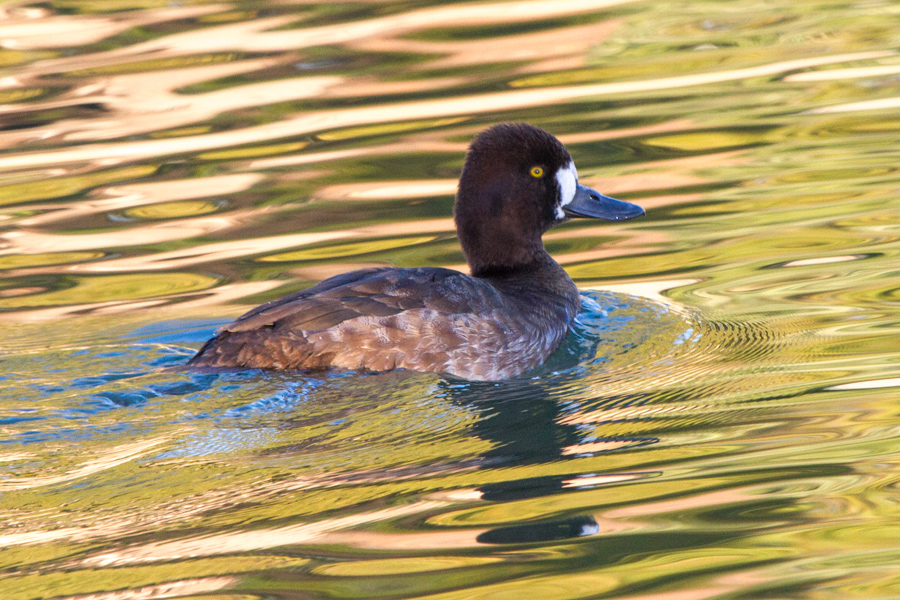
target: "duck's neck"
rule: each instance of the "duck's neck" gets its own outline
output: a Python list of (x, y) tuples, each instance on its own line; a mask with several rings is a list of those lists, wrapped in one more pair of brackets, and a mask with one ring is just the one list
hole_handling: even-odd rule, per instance
[(541, 247), (541, 251), (535, 255), (532, 261), (511, 266), (484, 268), (478, 271), (473, 270), (473, 276), (489, 280), (494, 287), (503, 292), (509, 292), (529, 303), (533, 309), (539, 311), (543, 308), (561, 310), (565, 313), (567, 322), (571, 321), (580, 309), (580, 298), (577, 287), (562, 267)]
[(507, 273), (526, 272), (544, 268), (550, 263), (557, 264), (547, 253), (539, 236), (527, 240), (520, 236), (506, 235), (500, 230), (490, 237), (480, 234), (476, 236), (460, 234), (460, 241), (472, 274), (477, 277), (487, 277)]
[(542, 275), (561, 274), (568, 278), (561, 266), (551, 257), (541, 245), (538, 249), (535, 249), (522, 257), (522, 260), (514, 262), (505, 262), (497, 264), (479, 264), (470, 260), (469, 265), (472, 276), (480, 278), (514, 278), (525, 276), (532, 277), (536, 274)]

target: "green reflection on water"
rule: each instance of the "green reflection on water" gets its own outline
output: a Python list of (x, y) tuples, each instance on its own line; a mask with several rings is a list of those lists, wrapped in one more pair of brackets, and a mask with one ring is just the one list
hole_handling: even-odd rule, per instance
[(299, 150), (309, 145), (303, 141), (302, 143), (278, 144), (247, 148), (215, 152), (211, 152), (200, 154), (198, 158), (206, 160), (229, 160), (245, 158), (252, 158), (292, 152)]
[(88, 188), (108, 183), (145, 177), (155, 172), (156, 168), (152, 166), (137, 166), (100, 172), (94, 174), (65, 177), (59, 177), (9, 185), (0, 187), (0, 205), (10, 205), (41, 200), (48, 200), (75, 194)]
[(182, 202), (171, 202), (159, 205), (146, 206), (130, 209), (124, 213), (129, 216), (141, 219), (149, 219), (156, 220), (161, 219), (180, 218), (201, 215), (217, 211), (220, 207), (212, 202), (192, 201), (184, 201)]
[(103, 256), (103, 252), (69, 252), (67, 253), (56, 253), (0, 256), (0, 269), (6, 270), (13, 269), (62, 264), (71, 264), (98, 258)]
[(258, 259), (265, 262), (280, 262), (310, 260), (316, 260), (343, 257), (377, 252), (426, 243), (435, 240), (433, 236), (428, 237), (406, 238), (395, 240), (378, 240), (349, 244), (344, 244), (285, 253), (266, 257)]
[[(0, 308), (9, 309), (14, 308), (48, 306), (149, 298), (179, 294), (207, 289), (215, 285), (218, 278), (189, 273), (166, 273), (164, 274), (140, 274), (74, 278), (65, 282), (69, 286), (64, 289), (34, 295), (30, 294), (0, 299)], [(16, 288), (9, 288), (5, 292)]]
[(289, 557), (270, 556), (266, 557), (238, 557), (184, 561), (165, 565), (114, 569), (110, 571), (87, 569), (54, 574), (7, 578), (0, 583), (0, 592), (9, 600), (18, 600), (65, 595), (88, 594), (127, 588), (140, 588), (162, 583), (184, 580), (187, 574), (194, 579), (220, 575), (228, 575), (272, 569), (295, 569), (307, 564), (308, 560)]
[(440, 127), (448, 125), (453, 125), (465, 121), (465, 118), (452, 118), (448, 119), (442, 119), (389, 124), (366, 127), (361, 127), (353, 128), (320, 134), (317, 137), (322, 140), (329, 141), (338, 141), (350, 139), (395, 133), (400, 133), (410, 131), (419, 131), (433, 127)]

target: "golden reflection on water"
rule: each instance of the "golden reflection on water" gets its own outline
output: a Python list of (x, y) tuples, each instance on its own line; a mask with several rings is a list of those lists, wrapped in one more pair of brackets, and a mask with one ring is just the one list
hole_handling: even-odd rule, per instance
[[(698, 2), (681, 5), (633, 0), (271, 2), (173, 5), (159, 0), (55, 0), (0, 8), (0, 361), (0, 599), (297, 598), (543, 598), (892, 597), (896, 591), (898, 247), (898, 8), (891, 3)], [(564, 351), (533, 377), (486, 387), (417, 374), (195, 374), (177, 369), (214, 328), (247, 307), (354, 268), (379, 265), (465, 267), (450, 214), (457, 178), (469, 138), (492, 122), (522, 119), (548, 128), (572, 150), (582, 182), (646, 206), (648, 219), (624, 224), (571, 223), (546, 234), (546, 245), (585, 291), (585, 310)]]
[[(636, 82), (528, 89), (454, 98), (450, 100), (429, 100), (341, 110), (321, 111), (315, 114), (289, 118), (274, 124), (249, 127), (240, 130), (159, 140), (138, 141), (125, 143), (93, 144), (72, 149), (19, 154), (0, 158), (0, 169), (17, 169), (80, 162), (115, 164), (122, 161), (146, 159), (175, 154), (195, 152), (307, 134), (327, 129), (395, 121), (401, 114), (403, 119), (426, 119), (447, 115), (478, 114), (527, 108), (612, 94), (651, 92), (774, 75), (805, 68), (892, 56), (892, 52), (877, 51), (778, 62), (758, 67), (700, 75), (691, 75)], [(57, 133), (41, 135), (41, 139), (53, 138)], [(870, 109), (884, 108), (875, 103)]]
[(163, 440), (147, 440), (140, 442), (129, 444), (123, 447), (107, 449), (103, 456), (87, 461), (78, 467), (60, 475), (48, 475), (7, 480), (0, 483), (0, 491), (18, 490), (58, 484), (89, 476), (104, 470), (113, 468), (119, 465), (132, 460), (160, 444)]
[[(190, 579), (168, 582), (164, 584), (143, 586), (138, 589), (122, 590), (64, 597), (64, 600), (143, 600), (148, 598), (157, 599), (188, 596), (193, 595), (202, 595), (208, 598), (217, 598), (208, 594), (229, 587), (236, 583), (236, 577), (215, 577), (213, 578)], [(240, 596), (222, 596), (221, 598), (240, 598)]]

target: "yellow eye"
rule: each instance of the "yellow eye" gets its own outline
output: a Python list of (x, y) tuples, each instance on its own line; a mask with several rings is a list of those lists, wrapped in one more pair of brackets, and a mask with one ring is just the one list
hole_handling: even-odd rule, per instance
[(530, 171), (530, 173), (534, 178), (539, 178), (543, 176), (544, 172), (543, 168), (538, 166), (534, 166)]

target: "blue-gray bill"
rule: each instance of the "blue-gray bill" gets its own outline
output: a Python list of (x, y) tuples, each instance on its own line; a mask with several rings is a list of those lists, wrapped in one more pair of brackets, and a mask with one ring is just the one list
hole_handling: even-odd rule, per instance
[(644, 209), (638, 205), (608, 197), (592, 189), (579, 184), (576, 188), (576, 192), (573, 200), (562, 208), (568, 217), (589, 217), (610, 220), (626, 220), (645, 215)]

